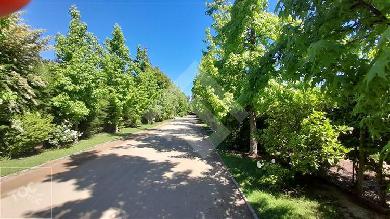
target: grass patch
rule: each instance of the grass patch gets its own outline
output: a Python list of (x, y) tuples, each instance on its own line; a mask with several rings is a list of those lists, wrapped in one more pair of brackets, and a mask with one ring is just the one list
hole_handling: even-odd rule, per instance
[(18, 159), (6, 159), (0, 160), (1, 176), (5, 176), (14, 173), (33, 167), (43, 164), (49, 161), (57, 159), (70, 155), (86, 151), (96, 146), (96, 145), (116, 140), (127, 137), (131, 134), (157, 126), (163, 122), (159, 122), (161, 123), (148, 124), (135, 128), (126, 128), (122, 129), (119, 133), (115, 134), (103, 133), (97, 134), (88, 139), (82, 140), (75, 144), (65, 148), (55, 149), (49, 149), (45, 150), (41, 153), (31, 156)]
[(340, 218), (340, 213), (336, 205), (332, 201), (324, 199), (313, 194), (303, 188), (298, 189), (294, 188), (289, 188), (295, 191), (294, 194), (289, 194), (286, 190), (278, 189), (280, 190), (268, 189), (264, 182), (264, 178), (269, 176), (264, 176), (264, 172), (257, 168), (256, 161), (238, 155), (220, 151), (219, 153), (232, 174), (240, 185), (241, 188), (246, 197), (257, 213), (260, 218)]

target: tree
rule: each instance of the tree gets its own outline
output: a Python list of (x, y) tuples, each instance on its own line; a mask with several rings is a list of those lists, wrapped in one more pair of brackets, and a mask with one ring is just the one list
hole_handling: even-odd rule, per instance
[[(357, 176), (357, 188), (359, 192), (363, 192), (362, 184), (364, 171), (366, 167), (365, 161), (368, 155), (368, 145), (376, 144), (377, 152), (389, 141), (389, 135), (390, 119), (389, 114), (390, 72), (388, 64), (390, 59), (389, 34), (389, 23), (390, 5), (384, 1), (312, 1), (282, 0), (279, 7), (280, 15), (285, 17), (295, 19), (295, 24), (286, 27), (284, 32), (285, 38), (283, 43), (286, 49), (282, 50), (282, 65), (286, 70), (286, 77), (293, 78), (303, 78), (328, 89), (338, 101), (340, 107), (351, 106), (354, 114), (360, 123), (354, 126), (360, 130), (359, 165)], [(381, 167), (378, 172), (383, 172)]]
[(52, 104), (52, 112), (56, 119), (61, 121), (66, 120), (71, 121), (79, 130), (83, 131), (85, 135), (89, 135), (94, 130), (93, 123), (97, 116), (99, 108), (99, 98), (102, 94), (101, 83), (102, 83), (101, 58), (102, 50), (95, 36), (91, 33), (87, 31), (87, 25), (81, 21), (80, 13), (74, 5), (70, 10), (71, 21), (70, 23), (68, 35), (57, 35), (55, 47), (58, 64), (54, 65), (52, 72), (52, 82), (50, 85), (50, 92), (52, 96), (51, 102)]
[(151, 65), (147, 50), (146, 48), (142, 48), (139, 44), (137, 47), (137, 50), (135, 62), (138, 68), (143, 72), (147, 70), (147, 69), (151, 67)]
[[(32, 29), (27, 25), (21, 22), (19, 14), (15, 14), (0, 19), (0, 101), (0, 156), (19, 156), (28, 151), (30, 153), (32, 146), (27, 143), (35, 143), (37, 139), (44, 140), (47, 133), (44, 131), (51, 128), (47, 127), (39, 127), (39, 125), (31, 126), (29, 112), (37, 110), (41, 102), (40, 95), (46, 84), (41, 76), (42, 66), (42, 60), (39, 53), (47, 46), (47, 39), (42, 37), (42, 31)], [(29, 130), (37, 131), (38, 135), (32, 136), (24, 131), (20, 132), (16, 128), (18, 125)], [(39, 119), (34, 121), (44, 121)], [(18, 138), (21, 142), (16, 142)]]
[(106, 40), (106, 52), (103, 61), (103, 69), (105, 76), (105, 83), (104, 81), (106, 95), (106, 99), (108, 103), (106, 107), (106, 130), (114, 133), (118, 131), (121, 122), (124, 116), (125, 105), (130, 102), (132, 102), (135, 97), (135, 88), (134, 79), (132, 73), (132, 62), (130, 56), (129, 50), (126, 45), (125, 38), (119, 25), (115, 24), (112, 36), (112, 38)]
[[(253, 102), (254, 96), (265, 87), (270, 74), (274, 66), (270, 65), (272, 69), (261, 70), (257, 67), (265, 60), (268, 61), (267, 53), (271, 48), (277, 39), (279, 31), (278, 22), (278, 18), (273, 14), (266, 12), (267, 2), (255, 0), (237, 0), (231, 7), (226, 1), (215, 1), (209, 4), (208, 13), (213, 17), (215, 22), (212, 26), (216, 36), (212, 36), (209, 31), (207, 37), (209, 46), (204, 54), (201, 66), (201, 71), (206, 72), (223, 88), (218, 91), (217, 99), (221, 100), (225, 99), (231, 103), (236, 102), (240, 103), (249, 113), (250, 138), (250, 153), (257, 157), (256, 120), (256, 115)], [(230, 111), (232, 106), (225, 107), (225, 113)], [(217, 91), (208, 89), (210, 94)], [(228, 98), (233, 95), (233, 100)], [(216, 103), (220, 101), (213, 101)]]
[(39, 93), (46, 85), (41, 76), (40, 67), (43, 63), (39, 53), (47, 46), (47, 39), (42, 38), (42, 30), (32, 30), (28, 25), (21, 23), (19, 14), (14, 14), (5, 18), (0, 18), (0, 54), (1, 52), (0, 61), (0, 121), (1, 125), (8, 125), (11, 117), (16, 114), (25, 112), (36, 107), (39, 103)]
[(88, 32), (87, 25), (81, 19), (80, 13), (74, 5), (69, 10), (71, 19), (68, 34), (57, 34), (55, 41), (56, 60), (42, 60), (39, 53), (46, 47), (47, 39), (42, 37), (42, 31), (32, 29), (27, 25), (20, 22), (19, 15), (15, 14), (5, 18), (0, 18), (0, 139), (0, 157), (8, 156), (13, 157), (26, 155), (36, 151), (35, 147), (62, 147), (74, 143), (82, 133), (84, 137), (101, 131), (116, 132), (122, 125), (137, 126), (142, 117), (147, 118), (147, 122), (159, 121), (179, 115), (185, 115), (188, 111), (188, 100), (185, 96), (160, 69), (151, 64), (147, 51), (139, 46), (135, 60), (131, 59), (129, 50), (126, 44), (124, 35), (119, 25), (115, 24), (111, 39), (107, 39), (103, 47), (99, 44), (97, 39), (92, 33)]

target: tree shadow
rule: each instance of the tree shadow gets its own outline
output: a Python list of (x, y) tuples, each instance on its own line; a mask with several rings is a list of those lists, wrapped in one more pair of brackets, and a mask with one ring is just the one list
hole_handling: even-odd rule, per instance
[[(159, 151), (164, 152), (173, 151), (182, 152), (187, 154), (192, 157), (205, 157), (212, 154), (217, 146), (212, 143), (208, 138), (211, 130), (199, 123), (194, 122), (192, 118), (184, 119), (183, 118), (179, 121), (175, 121), (170, 123), (171, 126), (167, 128), (161, 129), (156, 128), (152, 129), (148, 129), (148, 132), (139, 133), (128, 136), (121, 136), (127, 140), (134, 140), (143, 144), (137, 144), (137, 147), (149, 147), (153, 146), (153, 148)], [(123, 148), (128, 146), (119, 146)]]
[[(179, 131), (174, 130), (164, 130), (164, 135), (146, 134), (134, 134), (132, 139), (136, 141), (135, 145), (129, 143), (115, 147), (106, 152), (92, 151), (69, 157), (70, 161), (65, 164), (67, 171), (52, 174), (52, 182), (59, 183), (74, 182), (73, 192), (87, 191), (89, 196), (75, 200), (67, 201), (58, 204), (51, 209), (27, 212), (26, 217), (45, 218), (51, 217), (56, 218), (98, 218), (102, 217), (129, 218), (225, 218), (247, 218), (251, 216), (245, 203), (239, 202), (240, 198), (234, 185), (227, 176), (228, 174), (214, 153), (206, 158), (200, 157), (186, 140), (176, 136)], [(181, 171), (171, 171), (179, 165), (183, 158), (190, 165), (193, 159), (199, 160), (212, 167), (198, 176), (194, 177), (190, 166)], [(129, 154), (133, 147), (139, 150), (146, 149), (154, 153), (175, 152), (179, 153), (166, 153), (167, 158), (161, 160), (151, 159), (146, 155)], [(48, 178), (44, 181), (49, 182), (51, 179)], [(188, 125), (189, 121), (183, 124)]]
[(270, 219), (275, 219), (284, 218), (288, 217), (292, 213), (294, 209), (292, 207), (284, 206), (270, 206), (270, 205), (267, 201), (263, 200), (258, 202), (250, 204), (256, 209), (260, 209), (264, 208), (265, 210), (260, 213), (260, 217)]

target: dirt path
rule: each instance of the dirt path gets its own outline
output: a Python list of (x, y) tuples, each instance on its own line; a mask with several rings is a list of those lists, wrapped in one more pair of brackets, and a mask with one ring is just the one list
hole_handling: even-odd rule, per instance
[(1, 180), (1, 186), (0, 218), (43, 218), (177, 218), (252, 218), (250, 211), (219, 160), (212, 150), (212, 146), (208, 144), (203, 140), (205, 136), (201, 125), (197, 124), (195, 117), (187, 117), (175, 120), (156, 129), (150, 130), (134, 135), (131, 139), (104, 144), (89, 152), (48, 163), (41, 167), (16, 176), (6, 177)]

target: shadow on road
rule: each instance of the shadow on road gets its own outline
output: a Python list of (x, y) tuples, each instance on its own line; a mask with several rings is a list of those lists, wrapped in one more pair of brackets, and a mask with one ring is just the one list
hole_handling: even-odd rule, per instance
[(222, 165), (213, 153), (206, 158), (199, 156), (191, 146), (194, 142), (188, 143), (187, 135), (193, 135), (201, 139), (205, 129), (191, 120), (180, 120), (170, 128), (149, 130), (153, 133), (149, 132), (133, 135), (132, 140), (123, 145), (115, 147), (104, 153), (93, 151), (74, 156), (66, 163), (67, 171), (55, 174), (51, 177), (54, 183), (62, 183), (72, 181), (76, 191), (88, 191), (89, 196), (87, 198), (64, 202), (50, 209), (29, 212), (24, 216), (29, 217), (49, 218), (52, 214), (54, 218), (98, 218), (102, 217), (139, 218), (219, 218), (233, 217), (246, 218), (251, 217), (247, 207), (241, 198)]

